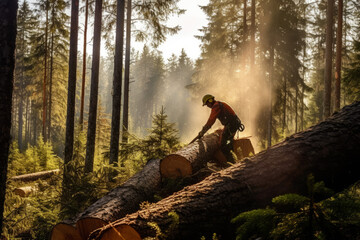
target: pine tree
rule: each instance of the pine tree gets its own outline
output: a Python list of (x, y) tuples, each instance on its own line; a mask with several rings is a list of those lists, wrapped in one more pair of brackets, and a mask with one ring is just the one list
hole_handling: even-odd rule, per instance
[(168, 116), (165, 113), (165, 109), (162, 107), (160, 112), (153, 117), (152, 126), (149, 136), (145, 139), (144, 144), (144, 155), (146, 159), (157, 159), (162, 158), (171, 153), (175, 149), (179, 146), (179, 142), (178, 131), (175, 127), (175, 123), (168, 123), (167, 120)]
[(89, 173), (93, 171), (93, 166), (95, 149), (96, 127), (97, 120), (98, 97), (99, 71), (100, 55), (101, 30), (102, 8), (102, 0), (96, 0), (95, 15), (94, 34), (93, 55), (92, 63), (91, 86), (90, 102), (89, 111), (88, 130), (87, 135), (87, 144), (85, 164), (85, 173)]
[(330, 116), (331, 112), (331, 91), (332, 69), (333, 61), (332, 57), (333, 53), (333, 30), (334, 0), (328, 0), (327, 3), (327, 9), (326, 14), (327, 12), (326, 23), (327, 21), (326, 30), (326, 49), (325, 53), (324, 86), (324, 116), (322, 117), (326, 118)]
[(119, 149), (120, 127), (120, 118), (121, 106), (122, 84), (123, 56), (124, 30), (124, 18), (125, 0), (117, 0), (116, 21), (116, 33), (115, 46), (114, 67), (113, 90), (112, 118), (111, 125), (111, 130), (110, 153), (110, 158), (109, 163), (117, 166)]
[(345, 68), (344, 77), (344, 83), (346, 91), (347, 99), (348, 102), (351, 102), (360, 100), (360, 77), (359, 79), (360, 73), (360, 41), (355, 40), (354, 43), (354, 53), (351, 57), (351, 61), (350, 62), (349, 67)]
[(72, 0), (71, 19), (70, 45), (69, 65), (68, 82), (68, 96), (67, 107), (66, 128), (65, 143), (64, 164), (63, 181), (62, 198), (66, 199), (68, 195), (67, 190), (69, 186), (70, 180), (68, 173), (67, 165), (71, 162), (73, 155), (74, 133), (75, 104), (76, 79), (77, 57), (77, 48), (78, 28), (79, 0)]
[[(31, 82), (31, 69), (33, 64), (29, 58), (30, 58), (31, 35), (37, 22), (36, 21), (34, 14), (33, 14), (27, 1), (24, 1), (19, 9), (18, 18), (18, 32), (17, 39), (15, 76), (14, 83), (14, 97), (18, 97), (19, 104), (18, 105), (18, 145), (20, 149), (23, 149), (24, 112), (23, 108), (26, 112), (28, 108), (23, 106), (25, 105), (25, 101), (31, 94), (27, 89)], [(25, 133), (28, 131), (25, 129)], [(27, 121), (27, 118), (24, 119)]]

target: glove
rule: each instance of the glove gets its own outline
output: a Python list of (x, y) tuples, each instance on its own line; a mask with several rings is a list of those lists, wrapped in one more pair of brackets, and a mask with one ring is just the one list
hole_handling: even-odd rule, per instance
[(203, 137), (206, 132), (207, 132), (208, 128), (204, 126), (200, 132), (199, 132), (198, 136), (199, 138)]

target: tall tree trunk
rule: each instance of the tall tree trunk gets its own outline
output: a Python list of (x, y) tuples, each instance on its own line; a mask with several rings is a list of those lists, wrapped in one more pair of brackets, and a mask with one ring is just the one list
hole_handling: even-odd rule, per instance
[(10, 140), (11, 119), (12, 113), (12, 98), (14, 77), (15, 59), (15, 48), (17, 28), (17, 11), (18, 5), (17, 1), (11, 0), (2, 0), (0, 3), (0, 32), (4, 34), (0, 34), (0, 114), (0, 188), (0, 239), (2, 235), (3, 219), (7, 174), (8, 159)]
[(42, 133), (45, 143), (47, 140), (46, 124), (47, 106), (46, 85), (47, 83), (47, 67), (48, 47), (48, 26), (49, 22), (48, 17), (48, 13), (49, 9), (48, 8), (49, 3), (50, 2), (46, 1), (46, 20), (45, 25), (46, 23), (45, 30), (45, 40), (44, 45), (45, 50), (44, 55), (44, 67), (43, 86), (43, 106), (42, 111), (43, 109), (42, 116)]
[[(345, 4), (344, 19), (344, 24), (345, 28), (344, 35), (344, 55), (347, 59), (347, 26), (346, 28), (347, 24), (348, 15), (347, 17), (348, 10), (347, 12), (348, 3), (348, 0), (345, 0)], [(346, 105), (346, 91), (344, 87), (343, 94), (343, 105)]]
[(86, 0), (85, 10), (85, 14), (84, 33), (84, 38), (83, 55), (83, 59), (82, 80), (81, 97), (80, 116), (79, 121), (81, 128), (82, 131), (83, 129), (83, 124), (84, 106), (85, 90), (86, 72), (86, 62), (87, 38), (88, 17), (88, 11), (89, 5), (88, 1), (90, 0)]
[(332, 69), (332, 56), (333, 52), (332, 48), (333, 38), (333, 20), (334, 4), (334, 0), (328, 0), (327, 3), (327, 14), (326, 19), (327, 23), (326, 28), (326, 49), (325, 53), (324, 86), (324, 110), (323, 117), (326, 118), (330, 116), (331, 112), (331, 91)]
[(13, 104), (12, 110), (11, 112), (12, 118), (11, 116), (13, 124), (11, 128), (11, 134), (10, 134), (12, 137), (15, 136), (15, 131), (16, 121), (16, 117), (17, 113), (16, 108), (17, 104), (16, 103), (16, 94), (13, 94), (12, 100)]
[(244, 7), (243, 10), (244, 10), (243, 15), (243, 24), (244, 24), (243, 29), (244, 33), (243, 31), (243, 41), (244, 45), (246, 43), (248, 34), (247, 35), (248, 30), (247, 21), (247, 0), (243, 0)]
[(77, 59), (77, 49), (78, 27), (79, 4), (79, 0), (72, 0), (71, 17), (70, 45), (69, 65), (68, 84), (67, 114), (66, 123), (65, 149), (64, 154), (64, 163), (63, 182), (62, 197), (67, 199), (67, 189), (69, 185), (68, 173), (68, 169), (67, 164), (72, 160), (73, 152), (74, 130), (75, 97), (76, 91), (76, 81)]
[(253, 69), (255, 62), (255, 32), (256, 30), (255, 21), (256, 7), (255, 0), (251, 0), (251, 44), (250, 57), (250, 61), (251, 71), (253, 75), (254, 67)]
[(342, 53), (342, 44), (343, 14), (343, 0), (338, 0), (338, 22), (336, 40), (336, 68), (335, 77), (336, 81), (335, 88), (335, 109), (337, 112), (340, 108), (340, 100), (341, 80), (341, 73)]
[(92, 66), (91, 83), (90, 101), (89, 112), (88, 124), (87, 141), (86, 151), (85, 166), (85, 173), (89, 173), (93, 171), (93, 167), (95, 147), (96, 124), (97, 114), (98, 96), (99, 74), (100, 51), (101, 43), (101, 33), (102, 11), (102, 0), (96, 0), (95, 10), (94, 31)]
[(298, 130), (298, 105), (299, 93), (298, 84), (298, 80), (296, 80), (295, 89), (295, 103), (294, 101), (295, 107), (295, 134)]
[(269, 111), (268, 128), (268, 148), (272, 145), (271, 140), (272, 142), (272, 95), (273, 87), (274, 69), (274, 46), (271, 45), (269, 50), (270, 52), (270, 57), (269, 62), (270, 60), (269, 69)]
[(36, 145), (37, 137), (37, 116), (38, 112), (37, 114), (37, 108), (36, 110), (34, 106), (33, 115), (33, 127), (34, 125), (33, 130), (33, 143), (34, 147)]
[(23, 86), (22, 81), (24, 81), (24, 79), (21, 79), (20, 87), (19, 92), (18, 115), (18, 146), (20, 150), (20, 152), (23, 148), (23, 112)]
[[(47, 131), (48, 129), (47, 135), (47, 139), (51, 140), (51, 125), (52, 107), (52, 98), (53, 80), (53, 75), (54, 69), (53, 65), (54, 59), (54, 34), (52, 31), (51, 36), (50, 57), (50, 67), (49, 86), (49, 98), (48, 100), (49, 104), (48, 111), (48, 116)], [(54, 11), (54, 9), (52, 10)], [(52, 13), (54, 14), (54, 12)]]
[(283, 88), (284, 93), (283, 106), (283, 110), (282, 129), (284, 137), (286, 136), (285, 132), (286, 126), (286, 114), (287, 110), (286, 112), (287, 102), (287, 81), (285, 77), (284, 78), (284, 90)]
[(117, 11), (116, 34), (115, 56), (114, 65), (113, 92), (113, 103), (112, 116), (111, 129), (110, 152), (110, 164), (117, 164), (118, 160), (120, 131), (120, 115), (121, 103), (122, 81), (123, 55), (124, 21), (124, 16), (125, 0), (117, 0)]
[(29, 126), (30, 126), (29, 122), (30, 124), (30, 119), (29, 119), (31, 115), (30, 116), (29, 110), (30, 112), (29, 101), (29, 97), (27, 97), (26, 100), (26, 104), (25, 121), (25, 143), (24, 141), (25, 147), (29, 142), (29, 135), (30, 131)]
[(125, 64), (124, 85), (124, 99), (123, 120), (123, 129), (122, 142), (126, 143), (128, 140), (128, 130), (129, 120), (128, 122), (129, 114), (129, 95), (130, 73), (130, 54), (131, 48), (130, 50), (131, 36), (131, 16), (132, 6), (131, 1), (133, 0), (127, 0), (127, 9), (126, 30), (126, 45), (125, 60)]
[[(244, 211), (265, 207), (271, 203), (271, 199), (282, 194), (290, 193), (307, 194), (307, 178), (310, 173), (314, 174), (315, 179), (324, 181), (326, 186), (336, 191), (340, 191), (357, 181), (360, 173), (360, 151), (359, 147), (360, 141), (360, 102), (357, 102), (319, 124), (303, 132), (295, 134), (283, 142), (272, 147), (252, 157), (233, 166), (211, 175), (201, 182), (188, 187), (164, 199), (149, 207), (128, 215), (121, 219), (93, 232), (88, 239), (118, 239), (114, 237), (110, 238), (116, 231), (123, 236), (131, 231), (133, 235), (132, 240), (156, 236), (156, 230), (147, 223), (152, 222), (164, 232), (169, 229), (167, 239), (198, 239), (202, 236), (211, 235), (215, 232), (220, 234), (225, 239), (234, 239), (233, 233), (235, 229), (229, 223), (231, 218)], [(175, 213), (179, 216), (176, 221), (170, 216)]]

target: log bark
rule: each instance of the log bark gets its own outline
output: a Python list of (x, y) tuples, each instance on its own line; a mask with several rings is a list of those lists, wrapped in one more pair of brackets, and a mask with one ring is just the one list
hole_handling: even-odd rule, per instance
[(21, 175), (15, 176), (11, 178), (10, 179), (10, 180), (17, 181), (21, 181), (25, 182), (34, 181), (40, 179), (44, 179), (49, 178), (54, 175), (57, 174), (59, 174), (60, 170), (59, 169), (55, 169), (55, 170), (44, 171), (33, 173)]
[[(269, 149), (219, 172), (213, 174), (201, 182), (185, 188), (169, 197), (162, 200), (148, 208), (136, 212), (93, 232), (88, 239), (110, 239), (105, 236), (110, 231), (118, 231), (122, 234), (127, 232), (126, 227), (135, 229), (142, 238), (156, 235), (155, 230), (149, 226), (148, 222), (155, 223), (165, 234), (167, 229), (171, 228), (171, 234), (168, 233), (167, 239), (200, 239), (200, 236), (206, 236), (215, 232), (222, 235), (222, 239), (234, 239), (234, 236), (225, 235), (232, 232), (229, 220), (242, 211), (264, 207), (271, 203), (271, 199), (276, 196), (287, 193), (307, 194), (306, 179), (310, 173), (314, 175), (316, 181), (324, 181), (326, 186), (336, 190), (341, 190), (358, 180), (360, 175), (360, 116), (360, 101), (346, 107), (323, 122), (302, 132), (293, 135), (282, 142), (273, 146)], [(174, 212), (180, 217), (175, 228), (169, 212)]]
[(174, 153), (167, 156), (161, 160), (160, 164), (160, 168), (161, 176), (167, 178), (174, 178), (183, 177), (191, 175), (199, 170), (204, 167), (209, 160), (213, 158), (214, 153), (219, 149), (220, 143), (220, 137), (221, 131), (216, 131), (216, 132), (209, 134), (189, 145)]
[[(160, 159), (153, 159), (148, 162), (143, 169), (143, 170), (136, 174), (122, 185), (116, 188), (90, 206), (82, 213), (78, 216), (76, 220), (72, 222), (62, 223), (54, 226), (51, 237), (52, 240), (59, 239), (76, 239), (76, 235), (72, 238), (61, 238), (61, 236), (65, 236), (63, 231), (71, 230), (71, 228), (64, 228), (64, 225), (76, 225), (77, 232), (81, 237), (81, 239), (86, 239), (92, 231), (109, 223), (123, 217), (127, 214), (137, 211), (141, 202), (151, 199), (156, 191), (159, 189), (161, 182), (161, 178), (159, 169)], [(70, 236), (71, 232), (67, 235)]]

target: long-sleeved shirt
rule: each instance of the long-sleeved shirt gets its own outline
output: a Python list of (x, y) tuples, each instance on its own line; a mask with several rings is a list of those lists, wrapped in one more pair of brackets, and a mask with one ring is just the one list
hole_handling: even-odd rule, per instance
[(217, 119), (219, 119), (222, 124), (223, 125), (224, 125), (228, 124), (231, 117), (236, 117), (236, 115), (232, 108), (227, 104), (223, 102), (215, 101), (214, 105), (212, 107), (210, 116), (207, 122), (203, 128), (210, 129)]

